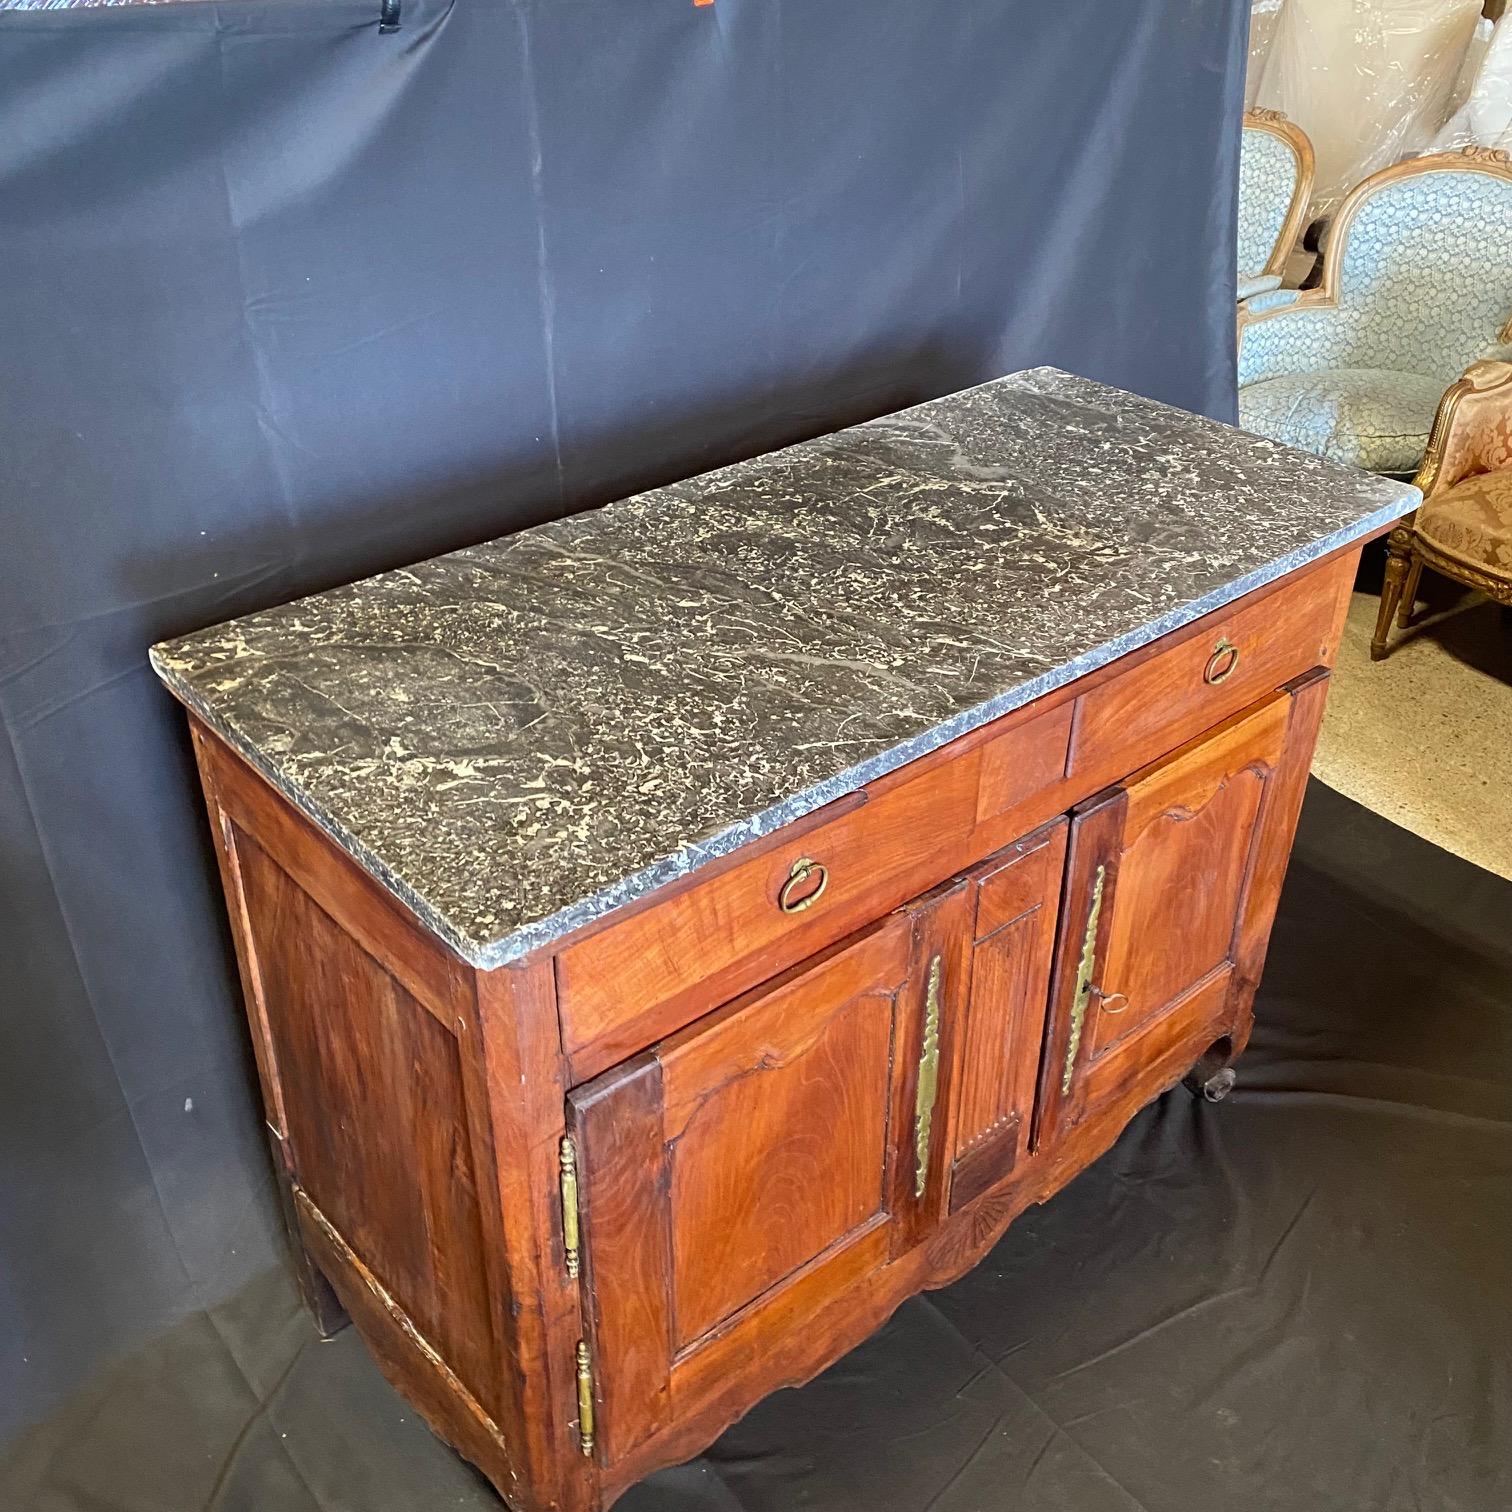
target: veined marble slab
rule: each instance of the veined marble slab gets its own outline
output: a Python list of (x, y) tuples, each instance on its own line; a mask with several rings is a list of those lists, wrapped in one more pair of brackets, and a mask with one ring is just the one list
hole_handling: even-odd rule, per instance
[(1417, 491), (1053, 369), (1035, 369), (608, 506), (157, 645), (151, 661), (167, 685), (468, 962), (501, 966), (991, 720), (1397, 518), (1417, 505)]

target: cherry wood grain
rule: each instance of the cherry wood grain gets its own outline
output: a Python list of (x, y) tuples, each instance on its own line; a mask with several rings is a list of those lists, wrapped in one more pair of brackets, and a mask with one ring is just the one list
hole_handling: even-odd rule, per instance
[[(1144, 663), (1091, 690), (1079, 701), (1071, 768), (1086, 792), (1114, 781), (1233, 715), (1312, 667), (1331, 667), (1355, 570), (1353, 556), (1338, 559), (1288, 580), (1283, 590), (1259, 600), (1245, 599), (1201, 621), (1198, 631), (1173, 638)], [(1237, 658), (1230, 673), (1214, 684), (1204, 677), (1216, 655), (1220, 672), (1228, 654), (1217, 651), (1221, 643), (1231, 646)]]
[(612, 1464), (670, 1419), (671, 1410), (671, 1365), (674, 1348), (672, 1231), (667, 1217), (670, 1192), (669, 1155), (661, 1121), (664, 1094), (660, 1061), (649, 1052), (570, 1096), (570, 1126), (583, 1172), (593, 1174), (581, 1187), (580, 1209), (585, 1235), (584, 1303), (598, 1369), (600, 1459)]
[(595, 1358), (602, 1376), (604, 1460), (610, 1462), (665, 1420), (669, 1400), (683, 1411), (689, 1392), (684, 1366), (708, 1341), (770, 1337), (779, 1316), (799, 1324), (785, 1290), (795, 1281), (817, 1306), (831, 1260), (889, 1222), (909, 1018), (905, 996), (913, 938), (913, 919), (901, 914), (760, 991), (740, 999), (568, 1097), (581, 1150), (584, 1235)]
[(955, 1040), (951, 1132), (950, 1208), (955, 1210), (1006, 1176), (1028, 1148), (1045, 1019), (1067, 839), (1067, 822), (1059, 821), (980, 868), (972, 877), (975, 906), (969, 1002)]
[[(1222, 1035), (1236, 1031), (1249, 1003), (1232, 990), (1259, 860), (1266, 852), (1270, 825), (1289, 833), (1296, 814), (1286, 806), (1299, 792), (1272, 801), (1295, 701), (1282, 692), (1189, 744), (1078, 812), (1073, 820), (1072, 858), (1052, 1026), (1041, 1078), (1040, 1138), (1063, 1137), (1069, 1127), (1115, 1096), (1170, 1046), (1186, 1045), (1189, 1064)], [(1088, 921), (1096, 914), (1094, 965), (1081, 994), (1076, 967), (1086, 946)]]
[[(908, 1294), (949, 1281), (977, 1260), (1024, 1205), (1046, 1199), (1108, 1146), (1134, 1111), (1200, 1064), (1205, 1074), (1243, 1049), (1353, 571), (1352, 551), (1266, 589), (950, 745), (533, 957), (489, 973), (470, 969), (248, 765), (200, 725), (194, 737), (225, 886), (277, 1171), (296, 1235), (300, 1287), (326, 1329), (349, 1312), (382, 1369), (440, 1433), (480, 1466), (516, 1512), (597, 1512), (646, 1472), (694, 1453), (771, 1389), (805, 1379), (871, 1332)], [(801, 855), (831, 868), (825, 896), (793, 915), (776, 908), (777, 891)], [(579, 1174), (581, 1268), (567, 1267), (560, 1152), (570, 1134)], [(1070, 1054), (1078, 971), (1098, 872), (1103, 881), (1082, 1035)], [(596, 1436), (585, 1454), (576, 1380), (580, 1340), (588, 1355)], [(1201, 676), (1220, 638), (1239, 647), (1239, 662), (1216, 682)]]
[[(619, 1050), (626, 1034), (642, 1043), (689, 1019), (688, 1005), (702, 997), (718, 1001), (813, 953), (922, 891), (918, 878), (947, 874), (976, 820), (979, 754), (974, 753), (904, 785), (669, 901), (666, 905), (564, 950), (557, 958), (559, 1000), (565, 1045), (580, 1067), (582, 1050), (591, 1046), (601, 1055)], [(784, 913), (777, 901), (795, 863), (806, 856), (828, 868), (828, 881), (822, 896), (802, 913)]]
[[(296, 1150), (300, 1184), (340, 1236), (382, 1279), (387, 1292), (488, 1411), (499, 1412), (498, 1355), (483, 1264), (477, 1181), (467, 1137), (465, 1098), (455, 1030), (448, 1031), (315, 905), (251, 838), (236, 831), (234, 844), (254, 938), (262, 1001), (278, 1056), (288, 1136)], [(455, 1242), (436, 1247), (437, 1233), (454, 1236)]]

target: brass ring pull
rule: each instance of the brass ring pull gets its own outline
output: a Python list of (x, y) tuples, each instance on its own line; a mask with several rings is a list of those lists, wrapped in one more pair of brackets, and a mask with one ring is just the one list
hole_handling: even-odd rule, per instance
[[(1100, 1011), (1113, 1015), (1119, 1014), (1125, 1011), (1130, 1003), (1125, 994), (1117, 993), (1106, 995), (1098, 991)], [(1117, 1008), (1109, 1006), (1116, 1001), (1120, 1004)]]
[[(821, 863), (806, 857), (802, 857), (794, 862), (787, 878), (780, 888), (777, 899), (779, 908), (785, 913), (794, 914), (806, 910), (818, 901), (827, 888), (829, 877), (827, 868)], [(817, 876), (817, 886), (801, 896), (794, 896), (810, 879)]]
[(1216, 685), (1227, 679), (1237, 668), (1240, 656), (1239, 648), (1225, 637), (1219, 639), (1205, 666), (1204, 673), (1204, 682), (1209, 685)]

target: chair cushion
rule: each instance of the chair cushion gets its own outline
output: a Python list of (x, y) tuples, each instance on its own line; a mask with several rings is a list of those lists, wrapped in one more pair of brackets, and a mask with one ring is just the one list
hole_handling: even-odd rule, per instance
[(1420, 464), (1443, 387), (1439, 380), (1417, 374), (1383, 369), (1323, 367), (1305, 373), (1287, 374), (1247, 385), (1239, 391), (1240, 424), (1244, 429), (1336, 461), (1381, 473), (1411, 473)]
[(1438, 548), (1472, 565), (1500, 575), (1512, 577), (1512, 470), (1476, 475), (1429, 497), (1416, 516), (1417, 531)]

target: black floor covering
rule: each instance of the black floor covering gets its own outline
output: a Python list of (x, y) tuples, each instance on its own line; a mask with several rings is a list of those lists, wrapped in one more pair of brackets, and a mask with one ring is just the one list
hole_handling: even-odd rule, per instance
[[(1208, 1512), (1505, 1512), (1512, 1507), (1512, 888), (1313, 785), (1237, 1093), (1217, 1107), (1172, 1093), (1139, 1116), (1112, 1152), (1044, 1208), (1027, 1213), (974, 1272), (950, 1288), (909, 1302), (879, 1334), (802, 1391), (777, 1393), (692, 1464), (660, 1475), (623, 1499), (623, 1512), (829, 1512)], [(436, 1440), (381, 1380), (352, 1331), (320, 1345), (278, 1272), (117, 1366), (24, 1438), (0, 1467), (0, 1507), (38, 1512), (422, 1512), (499, 1508), (484, 1481)]]

